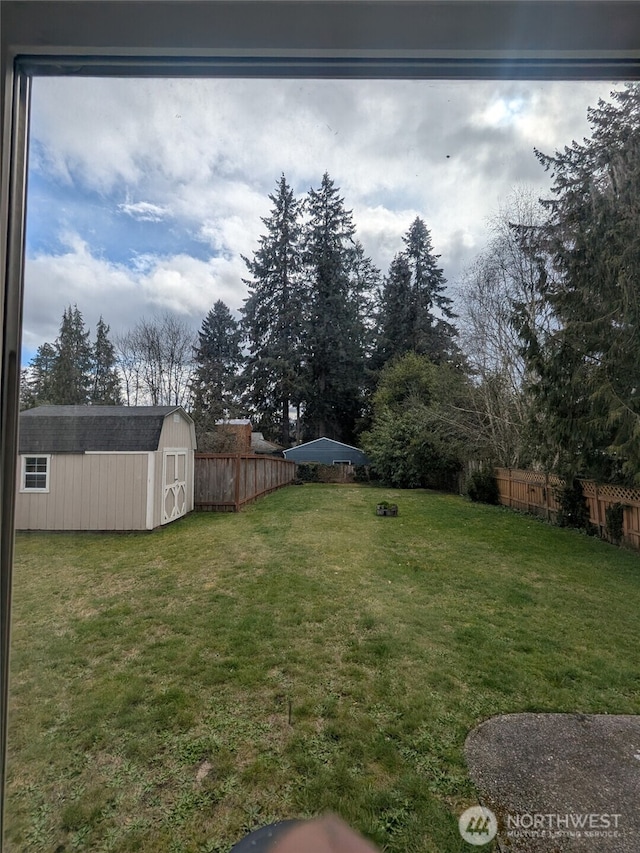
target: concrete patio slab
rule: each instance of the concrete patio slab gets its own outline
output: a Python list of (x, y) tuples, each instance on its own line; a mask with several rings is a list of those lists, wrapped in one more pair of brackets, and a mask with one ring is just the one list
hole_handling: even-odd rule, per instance
[(498, 819), (497, 850), (515, 853), (640, 853), (640, 716), (523, 713), (495, 717), (483, 723), (470, 733), (465, 744), (465, 753), (471, 776), (480, 795), (480, 803), (493, 811)]

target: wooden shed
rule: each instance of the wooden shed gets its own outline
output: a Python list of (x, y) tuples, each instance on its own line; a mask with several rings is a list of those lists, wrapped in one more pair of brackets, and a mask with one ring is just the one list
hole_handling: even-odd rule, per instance
[(285, 458), (298, 463), (316, 463), (328, 465), (336, 464), (357, 465), (367, 465), (371, 462), (363, 451), (355, 447), (326, 437), (322, 437), (299, 445), (284, 451)]
[(22, 412), (20, 416), (18, 477), (16, 505), (16, 529), (28, 530), (149, 530), (177, 519), (193, 509), (195, 433), (193, 419), (179, 406), (134, 407), (116, 406), (42, 406)]

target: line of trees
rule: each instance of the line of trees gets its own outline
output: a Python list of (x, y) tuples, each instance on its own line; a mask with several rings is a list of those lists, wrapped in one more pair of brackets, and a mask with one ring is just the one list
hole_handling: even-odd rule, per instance
[(141, 320), (130, 330), (112, 341), (109, 336), (110, 329), (101, 316), (96, 327), (95, 338), (92, 342), (81, 312), (75, 304), (64, 310), (57, 339), (52, 343), (46, 342), (41, 345), (27, 368), (22, 370), (21, 405), (22, 409), (42, 405), (189, 405), (194, 336), (188, 324), (169, 314), (150, 320)]
[(27, 370), (23, 370), (21, 389), (21, 407), (27, 408), (48, 403), (64, 405), (88, 404), (117, 405), (122, 403), (121, 383), (115, 350), (109, 338), (109, 328), (101, 316), (97, 324), (95, 339), (92, 344), (81, 313), (76, 305), (64, 309), (58, 337), (53, 344), (46, 342), (39, 347)]
[(241, 379), (245, 402), (265, 432), (275, 436), (286, 446), (290, 444), (290, 411), (296, 409), (306, 440), (326, 435), (352, 443), (370, 417), (370, 398), (380, 371), (388, 361), (410, 350), (428, 354), (437, 362), (458, 357), (450, 300), (444, 294), (445, 281), (425, 223), (417, 217), (404, 237), (405, 249), (397, 255), (385, 279), (366, 254), (357, 237), (353, 217), (330, 176), (326, 172), (318, 189), (311, 189), (303, 201), (296, 199), (283, 174), (273, 195), (271, 215), (263, 220), (266, 229), (252, 258), (245, 260), (250, 276), (245, 282), (250, 294), (241, 311), (240, 327), (249, 348)]
[(534, 152), (552, 178), (549, 198), (539, 200), (522, 191), (513, 194), (494, 222), (491, 239), (461, 280), (455, 315), (427, 226), (419, 216), (411, 223), (386, 275), (377, 269), (358, 240), (353, 216), (328, 173), (304, 198), (296, 198), (284, 175), (278, 181), (255, 253), (246, 262), (248, 296), (237, 317), (219, 300), (207, 314), (194, 341), (188, 327), (171, 317), (142, 322), (112, 345), (102, 318), (92, 345), (76, 306), (65, 311), (57, 341), (40, 347), (24, 378), (23, 403), (174, 403), (190, 408), (200, 434), (208, 433), (219, 418), (249, 415), (266, 436), (284, 445), (325, 435), (351, 443), (361, 442), (386, 480), (397, 485), (425, 485), (447, 476), (466, 457), (493, 464), (540, 467), (570, 479), (578, 475), (625, 483), (640, 482), (640, 239), (640, 85), (634, 82), (589, 110), (592, 137), (549, 155)]
[(220, 418), (248, 415), (266, 435), (288, 447), (294, 439), (328, 436), (352, 443), (372, 419), (371, 397), (381, 370), (388, 362), (410, 351), (427, 356), (435, 363), (460, 362), (450, 298), (445, 295), (445, 280), (426, 225), (419, 217), (411, 225), (386, 277), (375, 267), (357, 238), (353, 216), (328, 173), (318, 187), (299, 200), (282, 175), (271, 198), (272, 208), (253, 256), (246, 259), (248, 296), (236, 318), (221, 300), (212, 306), (195, 337), (184, 322), (170, 315), (142, 321), (110, 343), (108, 326), (100, 319), (92, 345), (77, 305), (65, 310), (56, 342), (42, 344), (24, 375), (22, 405), (55, 404), (182, 404), (192, 412), (199, 434), (206, 435)]

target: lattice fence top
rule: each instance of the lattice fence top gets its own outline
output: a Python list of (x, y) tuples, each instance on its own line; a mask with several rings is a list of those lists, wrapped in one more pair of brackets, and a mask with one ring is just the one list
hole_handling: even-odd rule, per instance
[(496, 468), (496, 476), (505, 479), (510, 479), (515, 482), (526, 483), (543, 486), (547, 485), (554, 486), (560, 486), (564, 484), (563, 480), (555, 475), (546, 475), (540, 472), (518, 469)]
[[(640, 489), (636, 489), (610, 484), (597, 485), (598, 492), (598, 496), (603, 499), (621, 503), (640, 504)], [(586, 492), (587, 481), (583, 481), (583, 486)], [(593, 494), (595, 494), (595, 483), (593, 483)]]
[[(604, 501), (613, 503), (617, 502), (640, 506), (640, 489), (636, 489), (612, 484), (599, 484), (591, 480), (580, 480), (585, 496), (595, 498), (597, 493), (598, 498)], [(560, 487), (564, 485), (564, 480), (554, 475), (546, 475), (540, 472), (518, 469), (496, 468), (496, 476), (500, 479), (510, 479), (515, 483), (519, 482), (531, 485), (548, 485), (554, 487)]]

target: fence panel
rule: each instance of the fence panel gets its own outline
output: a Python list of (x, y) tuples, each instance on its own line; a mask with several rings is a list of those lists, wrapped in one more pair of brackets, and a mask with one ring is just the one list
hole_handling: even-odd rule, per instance
[(495, 471), (499, 490), (501, 504), (516, 509), (545, 517), (549, 521), (556, 521), (559, 507), (555, 495), (555, 489), (563, 483), (557, 476), (537, 472), (513, 469), (501, 468)]
[(215, 454), (195, 453), (195, 477), (194, 502), (196, 511), (228, 511), (237, 512), (243, 505), (292, 482), (295, 478), (295, 463), (279, 458), (242, 454)]
[[(555, 496), (555, 490), (563, 485), (564, 481), (553, 475), (515, 469), (497, 468), (495, 474), (499, 491), (501, 504), (519, 510), (544, 516), (551, 521), (557, 521), (559, 506)], [(640, 490), (583, 480), (581, 484), (589, 510), (590, 520), (602, 538), (611, 540), (606, 522), (607, 508), (618, 503), (623, 506), (623, 543), (640, 550)]]

